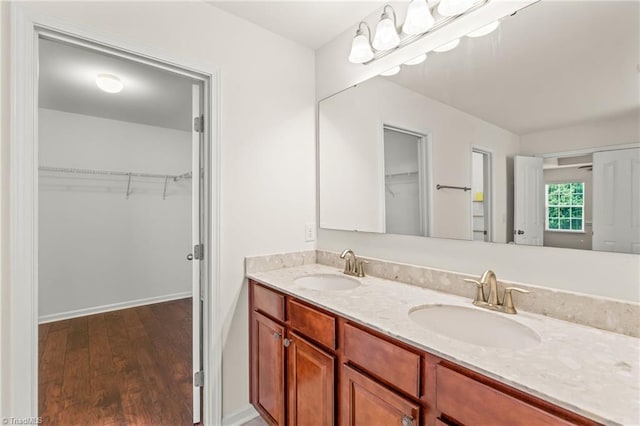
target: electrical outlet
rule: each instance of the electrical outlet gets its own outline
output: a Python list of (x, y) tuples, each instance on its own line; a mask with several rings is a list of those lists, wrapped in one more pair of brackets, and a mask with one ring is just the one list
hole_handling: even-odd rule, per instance
[(307, 242), (311, 242), (315, 241), (316, 237), (316, 230), (315, 223), (306, 223), (305, 226), (305, 241)]

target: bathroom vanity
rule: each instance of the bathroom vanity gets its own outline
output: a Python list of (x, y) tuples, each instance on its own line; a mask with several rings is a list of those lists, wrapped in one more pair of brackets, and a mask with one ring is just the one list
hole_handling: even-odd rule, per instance
[(342, 276), (341, 271), (325, 265), (307, 265), (299, 267), (250, 274), (250, 328), (251, 402), (266, 421), (276, 425), (453, 425), (462, 424), (521, 425), (612, 424), (633, 422), (638, 408), (628, 405), (637, 389), (619, 380), (621, 371), (607, 371), (592, 365), (605, 361), (601, 352), (591, 359), (588, 353), (569, 360), (572, 349), (576, 355), (589, 347), (588, 338), (603, 344), (618, 344), (620, 360), (610, 360), (613, 365), (627, 366), (631, 381), (637, 373), (637, 361), (632, 359), (637, 352), (637, 339), (526, 313), (518, 314), (517, 322), (538, 332), (540, 343), (524, 348), (488, 347), (461, 342), (424, 329), (409, 318), (410, 310), (426, 304), (453, 305), (465, 310), (470, 300), (375, 277), (357, 278), (358, 286), (347, 290), (311, 288), (299, 278)]

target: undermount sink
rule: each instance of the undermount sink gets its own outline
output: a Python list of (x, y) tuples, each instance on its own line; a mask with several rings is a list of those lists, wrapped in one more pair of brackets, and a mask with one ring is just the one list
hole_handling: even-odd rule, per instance
[(481, 346), (506, 349), (522, 349), (540, 344), (540, 337), (535, 331), (524, 325), (496, 313), (472, 308), (448, 305), (427, 305), (410, 310), (409, 315), (410, 319), (424, 328), (440, 335), (461, 341)]
[(295, 279), (294, 282), (299, 285), (308, 289), (328, 291), (336, 291), (352, 289), (359, 286), (360, 284), (357, 280), (344, 276), (328, 274), (316, 274)]

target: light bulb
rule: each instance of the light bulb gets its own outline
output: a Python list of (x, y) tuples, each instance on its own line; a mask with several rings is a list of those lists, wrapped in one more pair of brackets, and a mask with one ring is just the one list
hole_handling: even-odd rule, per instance
[(417, 65), (425, 61), (427, 57), (427, 54), (422, 54), (405, 62), (404, 64), (407, 65)]
[(404, 33), (410, 35), (415, 35), (424, 33), (433, 27), (435, 20), (430, 11), (426, 0), (412, 0), (409, 6), (408, 6), (406, 18), (402, 28)]
[(380, 73), (381, 76), (392, 76), (398, 74), (400, 71), (400, 66), (397, 66), (387, 70)]
[(468, 37), (476, 38), (477, 37), (482, 37), (482, 36), (490, 34), (492, 32), (497, 29), (500, 23), (499, 21), (495, 21), (478, 29), (467, 34)]
[(437, 9), (439, 14), (443, 16), (456, 16), (462, 14), (473, 6), (475, 0), (441, 0), (439, 4)]
[(386, 12), (382, 14), (381, 18), (376, 27), (376, 30), (373, 42), (373, 48), (379, 51), (389, 50), (398, 46), (400, 41), (398, 33), (394, 22)]
[(96, 85), (102, 90), (109, 93), (116, 93), (121, 92), (124, 86), (121, 80), (117, 76), (110, 74), (102, 73), (97, 75), (96, 80)]
[(368, 61), (374, 58), (374, 53), (372, 49), (368, 38), (359, 30), (353, 40), (351, 50), (349, 57), (349, 61), (353, 63), (360, 64)]
[(450, 51), (459, 45), (460, 41), (460, 39), (456, 39), (449, 42), (434, 49), (432, 50), (439, 53)]

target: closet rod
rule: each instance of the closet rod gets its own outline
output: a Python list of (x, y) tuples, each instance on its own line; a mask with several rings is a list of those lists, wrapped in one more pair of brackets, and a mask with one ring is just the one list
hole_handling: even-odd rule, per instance
[(116, 176), (136, 177), (159, 178), (170, 178), (176, 181), (182, 179), (191, 177), (191, 172), (179, 175), (155, 174), (150, 173), (128, 172), (115, 171), (91, 169), (71, 168), (51, 167), (41, 166), (38, 171), (79, 174), (99, 175)]

